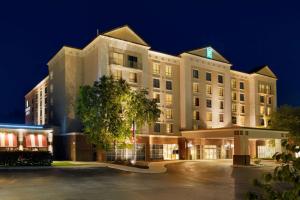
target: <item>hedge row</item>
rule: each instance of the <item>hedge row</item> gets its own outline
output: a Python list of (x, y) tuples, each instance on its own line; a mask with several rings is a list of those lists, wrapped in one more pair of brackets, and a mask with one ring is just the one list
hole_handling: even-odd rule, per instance
[(50, 152), (46, 151), (0, 151), (0, 166), (47, 166), (51, 166), (51, 164), (53, 160), (52, 154)]

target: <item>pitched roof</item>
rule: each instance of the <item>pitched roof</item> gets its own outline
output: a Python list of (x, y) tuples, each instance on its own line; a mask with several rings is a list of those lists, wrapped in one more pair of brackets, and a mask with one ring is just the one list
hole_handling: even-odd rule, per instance
[(187, 53), (202, 57), (218, 61), (226, 63), (228, 63), (230, 62), (226, 59), (219, 53), (214, 49), (213, 48), (209, 46), (210, 47), (201, 48), (185, 52)]
[(270, 66), (265, 65), (261, 67), (259, 67), (251, 71), (251, 73), (259, 74), (262, 75), (267, 76), (272, 78), (276, 78), (274, 79), (278, 78), (276, 76), (269, 67)]
[(124, 26), (119, 27), (107, 32), (103, 33), (102, 35), (126, 41), (141, 45), (145, 46), (149, 46), (146, 42), (131, 29), (128, 25), (124, 25)]

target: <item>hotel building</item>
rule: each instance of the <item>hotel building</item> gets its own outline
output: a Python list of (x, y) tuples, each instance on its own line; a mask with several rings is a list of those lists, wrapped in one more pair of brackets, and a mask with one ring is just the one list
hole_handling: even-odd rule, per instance
[(112, 76), (117, 79), (121, 78), (127, 81), (132, 88), (145, 88), (149, 91), (150, 97), (158, 99), (158, 105), (162, 112), (159, 120), (150, 126), (143, 127), (137, 138), (137, 155), (139, 160), (203, 159), (233, 158), (235, 163), (249, 163), (249, 157), (269, 157), (276, 151), (281, 151), (280, 141), (287, 137), (287, 132), (268, 129), (270, 114), (275, 110), (277, 105), (276, 76), (267, 65), (248, 73), (231, 70), (232, 64), (211, 47), (207, 47), (184, 52), (177, 56), (167, 54), (152, 50), (149, 45), (128, 26), (124, 26), (98, 35), (95, 39), (82, 49), (64, 46), (54, 55), (48, 63), (49, 75), (31, 91), (25, 97), (25, 118), (27, 124), (48, 125), (54, 126), (54, 153), (57, 159), (84, 160), (97, 160), (128, 159), (131, 155), (131, 149), (118, 149), (118, 155), (113, 151), (103, 152), (87, 142), (82, 131), (82, 126), (76, 114), (76, 100), (80, 86), (85, 85), (91, 85), (102, 76)]

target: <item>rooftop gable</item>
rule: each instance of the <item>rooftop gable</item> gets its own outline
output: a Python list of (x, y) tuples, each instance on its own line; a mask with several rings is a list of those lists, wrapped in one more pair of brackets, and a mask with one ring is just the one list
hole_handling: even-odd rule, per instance
[(126, 41), (145, 46), (150, 46), (139, 36), (127, 25), (120, 27), (104, 33), (102, 35)]
[(277, 78), (276, 76), (269, 67), (269, 66), (266, 65), (266, 66), (261, 67), (253, 71), (252, 73), (258, 74), (266, 76), (273, 78), (277, 79), (275, 78)]
[(203, 48), (197, 49), (190, 51), (187, 52), (187, 53), (202, 57), (209, 59), (218, 61), (221, 62), (228, 63), (230, 62), (226, 59), (214, 49), (211, 47), (207, 47)]

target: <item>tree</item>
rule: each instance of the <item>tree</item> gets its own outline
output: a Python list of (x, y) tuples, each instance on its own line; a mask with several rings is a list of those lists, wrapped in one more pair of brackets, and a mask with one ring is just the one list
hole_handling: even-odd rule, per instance
[(123, 80), (114, 80), (113, 77), (102, 76), (99, 81), (95, 81), (93, 86), (82, 86), (80, 89), (77, 105), (77, 112), (83, 125), (83, 131), (88, 137), (90, 142), (99, 146), (107, 150), (112, 144), (116, 145), (116, 143), (124, 143), (131, 135), (131, 128), (134, 120), (140, 129), (145, 123), (150, 123), (156, 121), (160, 115), (160, 111), (157, 106), (156, 100), (147, 98), (147, 91), (143, 89), (139, 90), (131, 90), (130, 86)]
[(295, 158), (294, 154), (300, 151), (300, 149), (298, 145), (288, 143), (288, 141), (284, 141), (283, 145), (287, 151), (282, 153), (276, 153), (273, 157), (276, 161), (282, 163), (274, 169), (273, 173), (264, 174), (263, 180), (259, 180), (255, 179), (254, 184), (259, 190), (255, 192), (248, 192), (248, 199), (255, 200), (253, 199), (268, 200), (272, 200), (276, 199), (281, 200), (300, 200), (300, 158)]
[(285, 105), (278, 108), (276, 112), (274, 112), (271, 116), (271, 127), (272, 129), (281, 130), (285, 130), (289, 131), (291, 140), (299, 144), (300, 142), (300, 108), (298, 107), (293, 107)]

